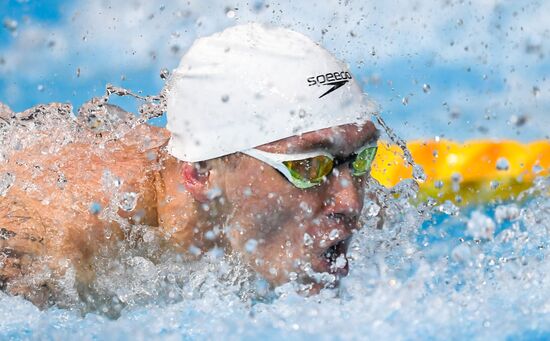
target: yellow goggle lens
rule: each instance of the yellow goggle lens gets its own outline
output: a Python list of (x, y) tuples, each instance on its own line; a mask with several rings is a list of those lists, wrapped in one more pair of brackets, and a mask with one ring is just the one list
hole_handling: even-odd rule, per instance
[(321, 155), (310, 158), (299, 160), (284, 161), (283, 163), (289, 171), (294, 181), (293, 182), (297, 187), (304, 188), (311, 187), (322, 182), (325, 176), (327, 176), (331, 171), (333, 167), (333, 160), (329, 157), (324, 155)]

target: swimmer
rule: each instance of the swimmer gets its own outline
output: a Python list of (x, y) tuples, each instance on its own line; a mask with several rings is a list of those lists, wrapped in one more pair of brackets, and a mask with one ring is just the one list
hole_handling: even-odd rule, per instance
[[(352, 234), (361, 227), (359, 222), (371, 163), (375, 157), (378, 132), (370, 120), (374, 105), (366, 98), (347, 67), (324, 49), (303, 35), (287, 29), (266, 27), (257, 23), (235, 26), (195, 42), (172, 74), (167, 86), (167, 129), (141, 124), (119, 138), (98, 145), (74, 142), (51, 152), (47, 139), (11, 154), (0, 165), (0, 175), (14, 180), (0, 196), (0, 273), (2, 286), (7, 292), (24, 296), (38, 304), (48, 301), (55, 291), (53, 280), (73, 271), (77, 283), (90, 284), (94, 279), (93, 261), (99, 257), (116, 256), (117, 243), (128, 236), (128, 229), (141, 224), (152, 226), (163, 242), (161, 247), (193, 258), (217, 247), (229, 252), (238, 252), (258, 274), (275, 286), (296, 278), (316, 292), (323, 286), (312, 274), (327, 273), (338, 278), (348, 273), (346, 251)], [(115, 213), (118, 219), (108, 218), (104, 211), (112, 208), (113, 201), (117, 203)], [(46, 271), (48, 275), (28, 282), (26, 275)]]

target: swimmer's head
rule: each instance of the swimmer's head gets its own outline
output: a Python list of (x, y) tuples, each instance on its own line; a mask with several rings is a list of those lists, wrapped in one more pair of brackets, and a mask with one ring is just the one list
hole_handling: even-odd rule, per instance
[(168, 152), (182, 161), (196, 162), (214, 158), (245, 150), (294, 135), (345, 124), (366, 122), (375, 108), (374, 104), (366, 99), (347, 66), (306, 36), (288, 29), (267, 27), (259, 24), (248, 24), (231, 27), (222, 32), (197, 40), (183, 57), (179, 65), (173, 72), (167, 88), (167, 128), (173, 133), (168, 145)]
[(347, 273), (346, 249), (352, 233), (358, 229), (370, 164), (376, 152), (377, 131), (369, 119), (374, 107), (364, 96), (348, 69), (324, 49), (301, 34), (285, 29), (251, 24), (233, 27), (215, 35), (198, 40), (183, 58), (170, 81), (168, 96), (168, 128), (172, 134), (167, 151), (179, 161), (173, 173), (194, 202), (193, 215), (187, 214), (195, 230), (195, 246), (223, 245), (242, 254), (254, 269), (273, 284), (278, 285), (295, 278), (318, 289), (327, 278), (343, 276)]

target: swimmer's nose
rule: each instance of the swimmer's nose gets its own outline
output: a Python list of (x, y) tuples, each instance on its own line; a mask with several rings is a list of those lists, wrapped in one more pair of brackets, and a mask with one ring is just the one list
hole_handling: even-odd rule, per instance
[(347, 218), (345, 220), (351, 223), (356, 223), (362, 209), (363, 204), (362, 195), (362, 191), (358, 187), (351, 174), (351, 170), (347, 167), (342, 167), (339, 169), (334, 169), (329, 179), (327, 197), (325, 201), (325, 213), (329, 215), (333, 215)]

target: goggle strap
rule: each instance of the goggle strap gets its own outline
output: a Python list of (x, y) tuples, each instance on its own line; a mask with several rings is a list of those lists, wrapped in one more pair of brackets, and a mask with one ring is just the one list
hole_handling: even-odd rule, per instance
[(332, 155), (326, 152), (322, 151), (314, 151), (302, 153), (294, 154), (285, 154), (273, 153), (262, 151), (258, 149), (251, 149), (240, 152), (259, 159), (263, 161), (267, 159), (271, 160), (273, 162), (278, 162), (293, 161), (302, 160), (319, 156), (326, 156), (332, 160), (334, 159)]
[(272, 157), (272, 155), (279, 155), (277, 154), (268, 153), (257, 149), (251, 149), (240, 152), (257, 159), (269, 165), (277, 170), (283, 174), (288, 180), (292, 182), (294, 180), (290, 172), (286, 166), (282, 162), (284, 161), (279, 161)]

